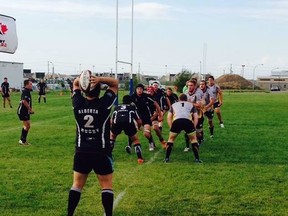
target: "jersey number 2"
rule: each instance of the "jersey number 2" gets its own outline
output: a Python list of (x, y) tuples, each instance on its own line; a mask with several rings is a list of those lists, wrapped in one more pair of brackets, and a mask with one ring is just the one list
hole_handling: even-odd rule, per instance
[(93, 124), (92, 124), (94, 120), (94, 117), (91, 115), (85, 115), (84, 118), (85, 121), (87, 121), (85, 125), (83, 126), (86, 128), (94, 128)]

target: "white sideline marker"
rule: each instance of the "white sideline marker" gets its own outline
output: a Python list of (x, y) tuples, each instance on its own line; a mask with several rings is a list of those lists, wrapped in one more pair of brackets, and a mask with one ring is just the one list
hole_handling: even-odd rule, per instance
[[(123, 191), (119, 193), (116, 199), (114, 200), (113, 205), (113, 210), (115, 209), (124, 196), (126, 192), (127, 186)], [(154, 156), (145, 164), (150, 164), (155, 161), (156, 157), (157, 157), (161, 150), (160, 150), (158, 151), (154, 154)], [(105, 216), (106, 216), (105, 212), (104, 215)]]

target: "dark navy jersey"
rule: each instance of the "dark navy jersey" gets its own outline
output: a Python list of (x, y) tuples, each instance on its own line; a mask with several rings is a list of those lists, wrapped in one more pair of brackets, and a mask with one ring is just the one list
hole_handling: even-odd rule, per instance
[(171, 104), (171, 105), (175, 103), (176, 102), (178, 102), (178, 98), (177, 94), (173, 93), (169, 96), (167, 95), (168, 98)]
[(138, 114), (137, 109), (135, 105), (126, 104), (122, 104), (115, 107), (113, 112), (112, 115), (112, 122), (113, 124), (124, 123), (132, 123), (135, 121), (133, 120), (137, 120), (140, 118)]
[(146, 93), (142, 93), (141, 97), (136, 94), (132, 94), (131, 97), (132, 101), (136, 106), (141, 119), (149, 118), (153, 115), (154, 111), (155, 110), (151, 110), (151, 108), (154, 103), (155, 102), (153, 98), (147, 94)]
[(44, 83), (39, 82), (37, 85), (38, 90), (39, 88), (39, 93), (45, 94), (46, 92), (47, 84), (43, 82)]
[(9, 92), (9, 83), (7, 82), (3, 82), (1, 85), (2, 93), (7, 95)]
[(110, 153), (111, 149), (110, 142), (110, 112), (116, 98), (116, 96), (114, 92), (108, 89), (105, 93), (101, 98), (96, 98), (92, 100), (88, 100), (84, 97), (82, 95), (80, 90), (76, 90), (73, 92), (72, 101), (75, 119), (76, 121), (76, 152), (88, 152), (86, 153), (99, 152)]
[(154, 95), (156, 101), (159, 105), (162, 111), (163, 110), (167, 110), (168, 108), (167, 100), (166, 99), (166, 95), (165, 91), (161, 89), (157, 89), (157, 90)]
[(26, 88), (25, 87), (22, 91), (21, 97), (18, 108), (17, 113), (17, 114), (21, 115), (25, 115), (30, 114), (29, 111), (24, 105), (22, 101), (25, 100), (29, 105), (31, 109), (32, 107), (32, 101), (31, 94), (31, 90), (30, 90)]

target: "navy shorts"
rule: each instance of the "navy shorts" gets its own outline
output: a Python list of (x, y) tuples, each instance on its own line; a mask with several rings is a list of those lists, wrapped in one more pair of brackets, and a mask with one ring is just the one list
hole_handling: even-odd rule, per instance
[(26, 121), (30, 120), (30, 115), (28, 114), (18, 114), (19, 119), (22, 121)]
[(170, 131), (171, 132), (179, 134), (183, 129), (185, 132), (185, 133), (189, 134), (194, 132), (195, 130), (194, 126), (192, 121), (188, 119), (177, 119), (173, 121), (172, 124)]
[(116, 135), (119, 135), (122, 131), (123, 130), (126, 135), (132, 137), (130, 136), (134, 136), (137, 132), (137, 129), (135, 123), (133, 122), (131, 123), (122, 123), (112, 124), (111, 128), (111, 132)]
[(80, 173), (84, 174), (88, 174), (93, 170), (96, 174), (103, 175), (107, 175), (113, 173), (114, 169), (113, 168), (113, 163), (112, 158), (107, 155), (104, 153), (98, 152), (100, 153), (88, 153), (76, 152), (74, 156), (74, 161), (73, 170)]
[(212, 120), (214, 116), (214, 110), (210, 110), (205, 112), (205, 116), (210, 120)]

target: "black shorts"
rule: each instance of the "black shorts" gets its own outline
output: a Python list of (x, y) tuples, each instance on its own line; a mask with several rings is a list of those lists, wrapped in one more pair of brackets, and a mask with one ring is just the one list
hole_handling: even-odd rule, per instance
[(210, 111), (207, 111), (203, 114), (210, 120), (212, 120), (214, 116), (214, 110), (208, 110)]
[(183, 129), (187, 134), (191, 133), (195, 131), (195, 128), (191, 120), (187, 119), (177, 119), (173, 121), (172, 124), (170, 131), (171, 132), (179, 134)]
[(147, 124), (151, 126), (152, 126), (152, 122), (150, 117), (146, 116), (147, 117), (141, 117), (142, 123), (143, 126)]
[(26, 121), (30, 120), (30, 114), (18, 114), (19, 119), (22, 121)]
[(111, 132), (116, 135), (119, 135), (122, 131), (123, 130), (126, 135), (131, 137), (132, 136), (136, 134), (137, 133), (137, 129), (135, 123), (133, 122), (131, 123), (122, 123), (112, 124), (111, 128)]
[(9, 93), (5, 93), (5, 94), (1, 96), (4, 98), (9, 98), (10, 97)]
[(219, 102), (215, 102), (213, 106), (214, 106), (214, 110), (215, 109), (220, 107)]
[(74, 156), (74, 159), (73, 170), (80, 173), (84, 174), (88, 174), (93, 170), (96, 174), (103, 175), (107, 175), (113, 173), (113, 163), (112, 158), (107, 155), (104, 153), (98, 152), (100, 153), (88, 153), (76, 152)]
[(202, 114), (202, 117), (198, 118), (198, 122), (196, 126), (196, 129), (202, 129), (203, 127), (204, 120), (204, 116)]

